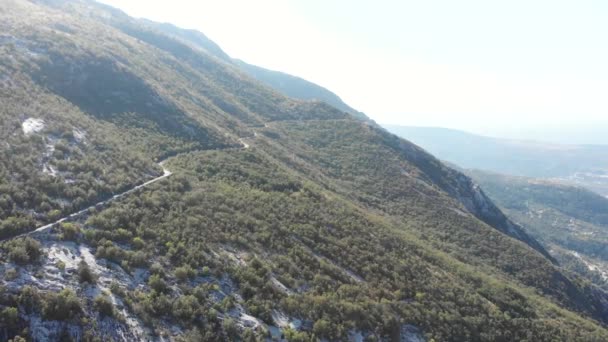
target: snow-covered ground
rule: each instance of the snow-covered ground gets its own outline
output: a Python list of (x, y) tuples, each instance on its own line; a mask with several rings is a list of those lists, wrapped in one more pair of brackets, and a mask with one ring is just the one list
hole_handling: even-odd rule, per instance
[(73, 131), (74, 138), (78, 143), (82, 143), (85, 142), (86, 136), (86, 132), (83, 130), (76, 128), (74, 128)]
[[(114, 295), (110, 290), (109, 286), (114, 282), (125, 288), (131, 288), (135, 286), (137, 280), (118, 266), (96, 258), (87, 245), (68, 241), (43, 240), (43, 251), (46, 256), (39, 267), (17, 267), (10, 263), (0, 265), (0, 273), (5, 273), (7, 269), (13, 268), (17, 270), (17, 277), (11, 280), (5, 279), (0, 279), (0, 285), (4, 285), (8, 291), (17, 292), (27, 285), (32, 286), (43, 292), (58, 292), (68, 287), (80, 297), (87, 299), (85, 303), (90, 303), (99, 295), (107, 296), (114, 305), (115, 309), (124, 319), (124, 324), (116, 319), (108, 317), (104, 318), (100, 317), (96, 324), (110, 334), (113, 340), (122, 341), (138, 341), (149, 340), (151, 334), (139, 319), (129, 311), (120, 298)], [(29, 323), (29, 330), (35, 341), (55, 340), (57, 335), (66, 329), (73, 338), (80, 339), (82, 332), (77, 324), (43, 320), (39, 315), (22, 313)], [(96, 284), (79, 284), (77, 272), (78, 266), (83, 259), (88, 264), (90, 269), (97, 278)], [(94, 311), (90, 315), (97, 315)]]
[(289, 329), (300, 330), (303, 324), (303, 321), (299, 319), (294, 317), (290, 317), (281, 311), (273, 310), (271, 315), (272, 317), (273, 325), (267, 325), (266, 328), (269, 333), (270, 333), (272, 341), (286, 341), (282, 337), (285, 329)]
[[(114, 282), (125, 288), (134, 288), (137, 284), (137, 279), (129, 275), (120, 267), (107, 262), (104, 260), (98, 260), (92, 253), (89, 247), (85, 245), (61, 241), (63, 242), (53, 242), (45, 249), (48, 254), (48, 260), (44, 267), (47, 276), (57, 267), (59, 261), (63, 262), (67, 274), (75, 273), (79, 263), (83, 260), (88, 264), (91, 271), (97, 276), (97, 282), (93, 285), (89, 285), (84, 289), (83, 293), (88, 299), (92, 300), (99, 295), (106, 295), (114, 305), (116, 309), (125, 319), (128, 329), (124, 328), (116, 330), (117, 334), (122, 337), (125, 342), (136, 338), (141, 340), (150, 334), (140, 320), (129, 312), (121, 299), (112, 293), (109, 286)], [(54, 272), (62, 272), (57, 268)], [(73, 287), (78, 285), (72, 282)]]
[(43, 173), (47, 174), (53, 177), (56, 177), (58, 173), (57, 169), (53, 166), (47, 163), (46, 162), (43, 166)]
[(250, 146), (249, 144), (244, 141), (244, 138), (240, 138), (239, 141), (242, 144), (244, 149), (248, 149)]
[(36, 118), (27, 118), (22, 124), (22, 129), (24, 134), (27, 135), (34, 133), (40, 132), (45, 126), (44, 120)]
[(289, 296), (293, 295), (293, 291), (286, 286), (273, 276), (270, 279), (274, 287), (288, 296)]
[(578, 252), (573, 251), (569, 251), (569, 253), (575, 257), (583, 263), (590, 271), (597, 272), (599, 273), (601, 277), (604, 281), (608, 281), (608, 272), (601, 266), (597, 264), (591, 262), (582, 257)]

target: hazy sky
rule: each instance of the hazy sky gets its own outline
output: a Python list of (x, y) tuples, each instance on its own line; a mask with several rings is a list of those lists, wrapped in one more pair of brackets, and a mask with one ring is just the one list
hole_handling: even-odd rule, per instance
[(134, 16), (172, 23), (182, 27), (198, 29), (220, 45), (230, 55), (254, 64), (300, 76), (334, 91), (346, 102), (381, 123), (442, 126), (476, 131), (513, 129), (513, 123), (531, 125), (546, 123), (562, 125), (578, 122), (608, 122), (608, 0), (500, 0), (414, 0), (245, 0), (197, 1), (103, 0)]

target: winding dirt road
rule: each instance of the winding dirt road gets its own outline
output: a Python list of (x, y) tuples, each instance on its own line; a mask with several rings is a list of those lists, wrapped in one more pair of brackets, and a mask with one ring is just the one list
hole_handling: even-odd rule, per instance
[(67, 221), (75, 219), (83, 215), (88, 213), (89, 210), (101, 205), (105, 205), (115, 200), (119, 199), (128, 195), (138, 190), (168, 177), (172, 175), (172, 172), (166, 169), (164, 165), (165, 161), (161, 161), (158, 165), (162, 167), (163, 171), (163, 175), (160, 176), (145, 182), (130, 189), (121, 193), (114, 195), (110, 198), (103, 201), (98, 202), (88, 207), (77, 212), (71, 214), (53, 222), (40, 227), (34, 230), (11, 237), (0, 240), (1, 242), (37, 233), (43, 232), (52, 228), (57, 225)]
[[(34, 230), (11, 237), (2, 239), (0, 239), (0, 243), (6, 241), (20, 237), (31, 235), (31, 234), (43, 232), (52, 228), (55, 226), (67, 221), (75, 219), (83, 215), (87, 214), (89, 210), (99, 206), (103, 206), (113, 201), (128, 195), (138, 190), (173, 175), (170, 170), (166, 169), (164, 165), (167, 160), (167, 158), (157, 164), (163, 169), (163, 175), (160, 176), (145, 182), (121, 193), (115, 195), (108, 199), (96, 203), (86, 208), (71, 214), (53, 222), (40, 227)], [(243, 145), (242, 149), (247, 149), (251, 146), (244, 141), (244, 137), (237, 140)]]

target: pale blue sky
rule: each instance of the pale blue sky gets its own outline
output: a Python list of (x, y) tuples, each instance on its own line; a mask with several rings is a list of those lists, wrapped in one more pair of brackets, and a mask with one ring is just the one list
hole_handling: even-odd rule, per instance
[(608, 1), (602, 0), (511, 0), (507, 1), (479, 0), (420, 0), (416, 1), (398, 0), (261, 0), (187, 1), (103, 0), (134, 16), (175, 23), (179, 26), (198, 29), (215, 41), (230, 55), (251, 63), (297, 75), (329, 88), (351, 105), (381, 123), (442, 126), (498, 135), (500, 131), (517, 130), (521, 125), (531, 126), (549, 123), (555, 126), (577, 123), (608, 122)]

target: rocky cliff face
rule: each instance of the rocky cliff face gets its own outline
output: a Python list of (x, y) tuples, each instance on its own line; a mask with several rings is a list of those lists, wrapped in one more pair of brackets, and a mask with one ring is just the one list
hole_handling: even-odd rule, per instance
[(478, 184), (474, 183), (471, 178), (445, 165), (422, 149), (416, 145), (401, 143), (400, 148), (406, 156), (422, 168), (435, 184), (439, 185), (442, 189), (463, 204), (466, 209), (477, 218), (498, 230), (530, 246), (554, 262), (554, 260), (546, 250), (535, 239), (531, 237), (518, 225), (510, 220), (486, 195)]
[(460, 179), (463, 191), (458, 194), (460, 202), (464, 204), (466, 208), (478, 218), (493, 227), (508, 235), (525, 243), (541, 253), (546, 257), (554, 262), (553, 258), (538, 241), (527, 234), (522, 227), (510, 220), (491, 200), (483, 191), (479, 185), (475, 183), (467, 176), (461, 175)]

